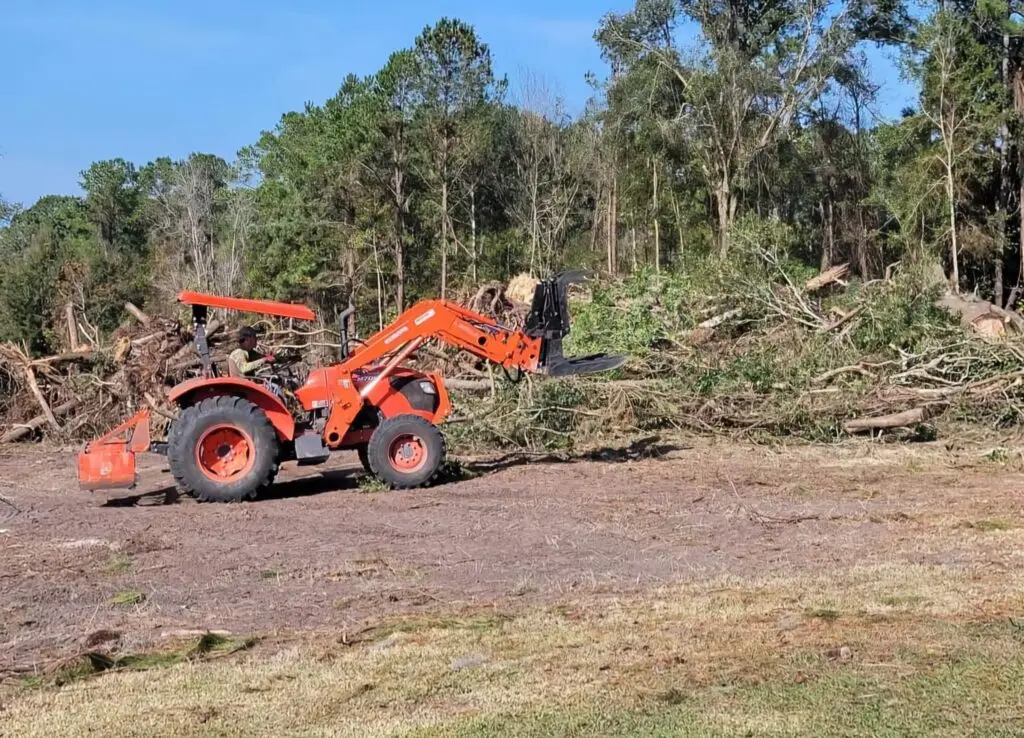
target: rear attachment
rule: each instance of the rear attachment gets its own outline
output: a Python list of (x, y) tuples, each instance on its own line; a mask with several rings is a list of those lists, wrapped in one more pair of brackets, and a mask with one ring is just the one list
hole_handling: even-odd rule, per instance
[(130, 489), (136, 485), (136, 454), (150, 450), (150, 410), (145, 408), (105, 435), (87, 445), (78, 458), (78, 471), (79, 485), (81, 490)]
[(540, 373), (555, 377), (598, 373), (619, 367), (626, 361), (626, 357), (601, 353), (577, 358), (566, 358), (563, 353), (563, 338), (570, 333), (570, 318), (568, 309), (567, 284), (583, 282), (586, 277), (581, 270), (561, 273), (537, 285), (532, 304), (524, 329), (525, 335), (542, 339), (538, 369)]

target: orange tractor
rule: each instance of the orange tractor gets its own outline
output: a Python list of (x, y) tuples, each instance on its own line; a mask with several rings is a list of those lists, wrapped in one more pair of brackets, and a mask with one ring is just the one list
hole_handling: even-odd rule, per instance
[(583, 278), (580, 272), (569, 272), (539, 283), (523, 330), (511, 330), (489, 318), (443, 300), (423, 300), (404, 312), (390, 325), (353, 349), (344, 326), (352, 307), (340, 315), (341, 348), (338, 363), (311, 370), (303, 383), (292, 381), (293, 412), (280, 395), (285, 378), (264, 380), (220, 375), (211, 358), (206, 335), (207, 309), (216, 308), (313, 321), (316, 316), (307, 306), (182, 292), (179, 301), (192, 307), (196, 346), (202, 365), (200, 377), (174, 386), (168, 397), (180, 410), (168, 429), (166, 443), (152, 443), (150, 435), (151, 410), (145, 409), (83, 449), (77, 467), (82, 489), (124, 489), (136, 486), (136, 454), (149, 451), (166, 454), (176, 485), (199, 500), (225, 502), (252, 499), (271, 484), (282, 462), (295, 460), (300, 466), (324, 463), (335, 450), (356, 449), (365, 468), (391, 488), (413, 488), (428, 484), (437, 474), (447, 451), (437, 426), (452, 410), (442, 376), (401, 366), (426, 341), (438, 340), (508, 369), (555, 376), (601, 372), (620, 366), (625, 358), (600, 354), (570, 360), (562, 355), (562, 339), (570, 332), (566, 286)]

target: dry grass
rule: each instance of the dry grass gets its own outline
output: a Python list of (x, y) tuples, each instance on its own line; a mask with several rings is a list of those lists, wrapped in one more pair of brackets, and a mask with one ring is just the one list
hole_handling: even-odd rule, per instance
[(334, 635), (258, 648), (247, 656), (140, 672), (109, 673), (57, 689), (21, 689), (6, 705), (0, 733), (20, 737), (64, 735), (172, 736), (187, 735), (477, 736), (632, 735), (1009, 735), (1024, 716), (1024, 699), (1017, 688), (1024, 673), (1020, 632), (1013, 622), (1024, 577), (1017, 568), (960, 572), (940, 567), (889, 566), (840, 572), (828, 577), (725, 581), (653, 592), (643, 598), (592, 600), (505, 617), (490, 613), (462, 619), (397, 621), (348, 646)]

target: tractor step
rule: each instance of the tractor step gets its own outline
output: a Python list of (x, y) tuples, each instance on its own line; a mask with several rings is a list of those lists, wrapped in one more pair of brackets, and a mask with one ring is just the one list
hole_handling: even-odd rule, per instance
[(295, 457), (299, 466), (316, 465), (326, 462), (330, 456), (331, 451), (323, 443), (322, 438), (318, 433), (302, 433), (294, 439), (294, 445)]

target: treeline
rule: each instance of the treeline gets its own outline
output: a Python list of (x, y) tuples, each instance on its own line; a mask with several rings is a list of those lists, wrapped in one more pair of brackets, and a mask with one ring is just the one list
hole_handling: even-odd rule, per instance
[[(206, 154), (139, 165), (118, 159), (95, 163), (81, 174), (82, 197), (46, 196), (27, 209), (5, 208), (0, 236), (0, 340), (24, 341), (33, 351), (55, 350), (67, 334), (55, 328), (70, 302), (86, 333), (109, 331), (122, 320), (124, 301), (166, 309), (180, 288), (313, 302), (327, 313), (357, 303), (365, 333), (421, 296), (449, 295), (486, 280), (580, 265), (613, 276), (645, 269), (687, 271), (698, 259), (740, 259), (758, 249), (820, 267), (846, 262), (861, 279), (881, 276), (892, 261), (925, 257), (941, 262), (955, 288), (978, 291), (1001, 305), (1015, 302), (1022, 276), (1019, 121), (1022, 96), (1015, 7), (1001, 0), (937, 3), (915, 18), (899, 0), (724, 0), (638, 0), (632, 12), (606, 15), (594, 33), (610, 73), (591, 80), (595, 92), (584, 113), (573, 119), (543, 79), (526, 74), (512, 81), (496, 75), (489, 48), (466, 23), (443, 18), (368, 78), (347, 77), (331, 100), (288, 114), (231, 162)], [(894, 122), (871, 123), (879, 83), (868, 76), (864, 53), (870, 43), (900, 52), (905, 72), (919, 86), (919, 105)]]

